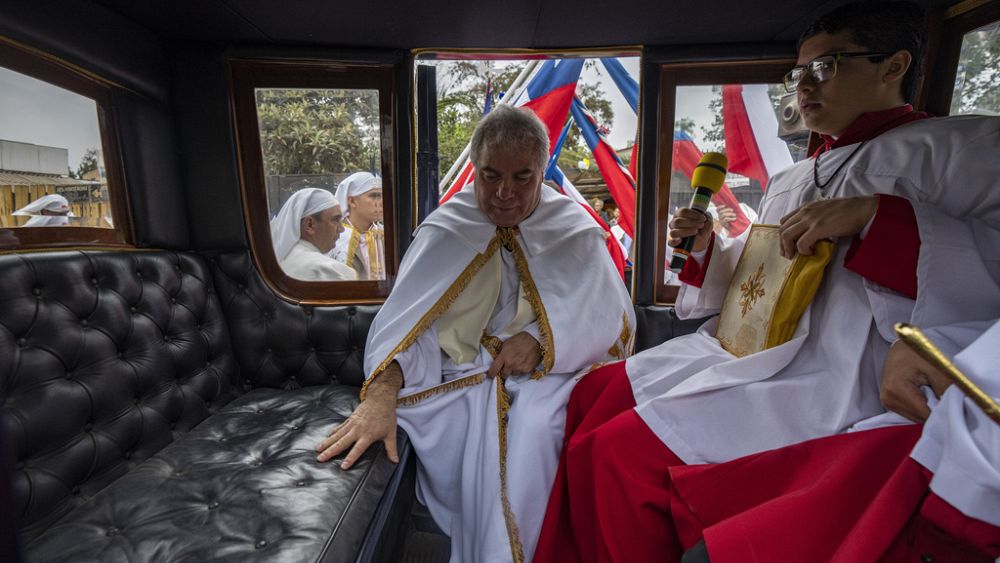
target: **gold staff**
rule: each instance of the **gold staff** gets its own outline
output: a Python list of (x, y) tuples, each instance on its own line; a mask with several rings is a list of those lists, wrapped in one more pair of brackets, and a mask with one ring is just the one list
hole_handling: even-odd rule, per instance
[(1000, 426), (1000, 405), (967, 377), (933, 344), (919, 328), (905, 323), (897, 323), (894, 328), (896, 333), (904, 343), (942, 372), (970, 398), (995, 422)]

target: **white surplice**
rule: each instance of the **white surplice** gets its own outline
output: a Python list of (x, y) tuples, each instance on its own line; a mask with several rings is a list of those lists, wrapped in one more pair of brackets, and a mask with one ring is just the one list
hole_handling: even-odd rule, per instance
[(304, 281), (351, 281), (357, 278), (355, 271), (349, 267), (323, 254), (315, 245), (301, 238), (292, 247), (285, 258), (279, 261), (280, 266), (287, 276)]
[[(623, 282), (608, 257), (601, 229), (576, 203), (544, 186), (537, 210), (520, 224), (511, 249), (497, 245), (498, 231), (478, 208), (471, 184), (433, 213), (422, 224), (401, 265), (397, 284), (372, 324), (366, 352), (365, 370), (370, 377), (394, 359), (402, 366), (405, 383), (397, 412), (400, 426), (407, 431), (418, 457), (418, 493), (441, 528), (452, 538), (451, 562), (531, 560), (557, 466), (565, 423), (565, 408), (579, 370), (627, 352), (634, 329), (634, 312)], [(485, 344), (461, 365), (442, 351), (441, 316), (462, 292), (486, 257), (499, 254), (499, 293), (484, 332), (502, 341), (523, 329), (540, 342), (543, 354), (540, 379), (522, 373), (498, 381), (483, 376), (493, 359)], [(516, 327), (525, 299), (531, 301), (530, 324)], [(504, 404), (509, 401), (509, 411), (503, 416)]]
[[(715, 463), (843, 431), (857, 422), (884, 412), (878, 396), (881, 369), (897, 321), (932, 326), (1000, 317), (1000, 140), (1000, 118), (971, 116), (916, 121), (893, 129), (859, 147), (851, 144), (822, 154), (818, 177), (829, 184), (822, 191), (813, 183), (813, 159), (801, 161), (772, 178), (761, 206), (759, 222), (773, 224), (805, 203), (820, 199), (889, 194), (904, 197), (913, 205), (921, 241), (917, 270), (918, 296), (915, 301), (861, 277), (842, 266), (851, 239), (841, 239), (822, 284), (789, 343), (737, 360), (715, 340), (716, 318), (709, 321), (694, 334), (676, 338), (628, 359), (626, 366), (637, 403), (636, 411), (656, 434), (686, 463)], [(745, 239), (717, 240), (702, 288), (683, 285), (676, 306), (679, 316), (693, 318), (717, 314)]]

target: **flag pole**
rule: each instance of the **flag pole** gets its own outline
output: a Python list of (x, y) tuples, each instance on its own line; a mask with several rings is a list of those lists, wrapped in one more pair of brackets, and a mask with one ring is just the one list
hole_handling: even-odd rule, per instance
[[(531, 60), (521, 72), (497, 103), (500, 104), (509, 103), (509, 101), (514, 99), (514, 95), (522, 86), (528, 77), (535, 69), (539, 65), (539, 60)], [(468, 142), (465, 148), (439, 183), (439, 193), (447, 188), (457, 172), (466, 166), (471, 148), (471, 146)]]

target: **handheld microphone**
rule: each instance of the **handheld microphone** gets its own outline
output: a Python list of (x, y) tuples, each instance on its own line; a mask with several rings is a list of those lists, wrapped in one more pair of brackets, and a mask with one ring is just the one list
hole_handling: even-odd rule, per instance
[[(707, 210), (713, 195), (721, 189), (727, 172), (728, 161), (724, 154), (713, 152), (707, 152), (701, 157), (692, 174), (691, 185), (694, 192), (689, 207), (707, 215)], [(671, 270), (678, 272), (682, 269), (691, 252), (696, 236), (692, 235), (684, 238), (678, 246), (674, 248), (670, 265)]]

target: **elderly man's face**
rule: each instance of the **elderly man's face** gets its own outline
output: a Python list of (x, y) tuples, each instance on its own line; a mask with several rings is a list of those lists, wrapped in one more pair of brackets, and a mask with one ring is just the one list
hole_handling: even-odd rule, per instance
[(485, 153), (475, 175), (475, 190), (479, 207), (495, 225), (505, 227), (515, 226), (529, 216), (537, 206), (540, 196), (543, 171), (538, 162), (536, 150), (517, 148), (495, 147)]
[(343, 217), (340, 206), (336, 206), (302, 219), (301, 237), (312, 243), (320, 252), (325, 254), (334, 248), (336, 242), (344, 228), (342, 222)]

